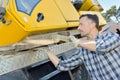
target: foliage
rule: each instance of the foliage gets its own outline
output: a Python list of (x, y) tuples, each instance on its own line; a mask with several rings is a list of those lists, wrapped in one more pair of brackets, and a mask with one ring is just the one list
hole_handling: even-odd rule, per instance
[(109, 10), (106, 11), (106, 13), (103, 13), (101, 14), (105, 17), (106, 21), (111, 22), (109, 21), (113, 21), (113, 17), (115, 21), (120, 23), (120, 5), (118, 9), (117, 10), (116, 6), (112, 6)]

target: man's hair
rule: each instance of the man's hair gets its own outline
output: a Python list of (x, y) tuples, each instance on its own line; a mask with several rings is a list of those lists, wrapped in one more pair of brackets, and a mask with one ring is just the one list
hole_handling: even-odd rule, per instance
[(83, 18), (82, 17), (86, 17), (91, 20), (96, 24), (96, 27), (98, 30), (99, 26), (99, 20), (97, 15), (95, 14), (83, 14), (82, 16), (81, 15), (79, 19)]

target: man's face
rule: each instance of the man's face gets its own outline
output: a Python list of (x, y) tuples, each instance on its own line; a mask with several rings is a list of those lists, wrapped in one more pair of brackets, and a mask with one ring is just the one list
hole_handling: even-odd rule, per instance
[(81, 36), (86, 36), (86, 37), (90, 34), (91, 30), (91, 25), (92, 27), (91, 23), (92, 24), (91, 20), (86, 17), (82, 17), (80, 20), (79, 24), (78, 29), (80, 32)]

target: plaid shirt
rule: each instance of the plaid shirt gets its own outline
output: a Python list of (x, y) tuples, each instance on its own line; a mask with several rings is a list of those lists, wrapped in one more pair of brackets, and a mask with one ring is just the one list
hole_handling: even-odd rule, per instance
[(120, 36), (118, 34), (114, 33), (108, 33), (103, 35), (99, 34), (95, 39), (96, 45), (96, 51), (94, 52), (95, 51), (90, 51), (84, 48), (81, 48), (74, 53), (74, 55), (72, 55), (69, 59), (63, 60), (60, 61), (57, 67), (57, 69), (62, 71), (74, 69), (74, 68), (83, 63), (84, 63), (85, 66), (92, 80), (120, 80)]

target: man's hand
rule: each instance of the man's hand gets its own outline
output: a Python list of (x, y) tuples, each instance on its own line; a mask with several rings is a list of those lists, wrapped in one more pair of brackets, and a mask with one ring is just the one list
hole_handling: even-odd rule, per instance
[(49, 49), (43, 49), (44, 52), (47, 53), (47, 54), (49, 58), (52, 62), (54, 65), (55, 66), (57, 66), (60, 60), (54, 53), (53, 55), (53, 52)]
[(77, 49), (78, 47), (79, 49), (80, 45), (79, 42), (80, 44), (80, 39), (76, 39), (74, 36), (70, 36), (70, 39)]
[(76, 39), (74, 36), (70, 36), (70, 40), (72, 41), (76, 48), (82, 47), (87, 49), (91, 51), (96, 51), (96, 45), (95, 41), (91, 40), (86, 40), (86, 38), (82, 39), (84, 38), (80, 39)]

